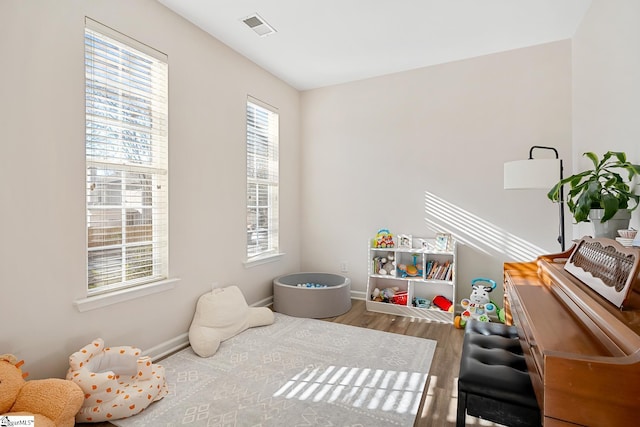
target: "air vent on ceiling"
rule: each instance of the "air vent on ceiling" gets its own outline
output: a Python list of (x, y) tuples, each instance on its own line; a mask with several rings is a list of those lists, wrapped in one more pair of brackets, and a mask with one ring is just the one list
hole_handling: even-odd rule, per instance
[(257, 13), (249, 16), (242, 19), (243, 22), (257, 34), (262, 37), (272, 34), (277, 31), (270, 25), (261, 17)]

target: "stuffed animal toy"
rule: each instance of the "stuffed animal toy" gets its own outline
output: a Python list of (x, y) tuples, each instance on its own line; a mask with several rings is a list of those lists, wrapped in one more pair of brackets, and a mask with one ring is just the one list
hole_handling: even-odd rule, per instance
[(380, 256), (373, 258), (373, 270), (375, 274), (384, 275), (395, 275), (395, 256), (393, 252), (390, 252), (386, 257)]
[(385, 288), (381, 289), (377, 288), (374, 289), (371, 295), (371, 300), (377, 302), (384, 302), (386, 303), (393, 302), (394, 297), (399, 290), (399, 287), (393, 287), (389, 288)]
[(274, 313), (267, 307), (249, 307), (240, 289), (234, 285), (224, 288), (216, 288), (199, 298), (193, 320), (189, 330), (189, 339), (191, 346), (195, 353), (202, 357), (209, 357), (215, 354), (221, 342), (230, 338), (251, 327), (269, 325), (274, 322)]
[(387, 256), (389, 257), (383, 257), (379, 260), (381, 267), (379, 271), (378, 270), (378, 274), (385, 275), (394, 275), (395, 273), (395, 265), (394, 256), (395, 255), (391, 254)]
[[(454, 325), (458, 328), (464, 328), (468, 319), (472, 318), (484, 322), (491, 322), (491, 315), (497, 315), (500, 319), (498, 306), (491, 301), (489, 294), (496, 288), (496, 281), (484, 278), (477, 278), (472, 280), (472, 292), (469, 298), (461, 300), (461, 305), (463, 310), (462, 314), (454, 319)], [(489, 286), (483, 285), (488, 284)]]
[(84, 397), (81, 389), (73, 382), (57, 378), (25, 381), (27, 373), (23, 374), (20, 367), (24, 361), (17, 362), (16, 356), (8, 354), (0, 355), (0, 419), (4, 416), (34, 416), (34, 426), (41, 427), (72, 427), (75, 423), (75, 416), (81, 407)]

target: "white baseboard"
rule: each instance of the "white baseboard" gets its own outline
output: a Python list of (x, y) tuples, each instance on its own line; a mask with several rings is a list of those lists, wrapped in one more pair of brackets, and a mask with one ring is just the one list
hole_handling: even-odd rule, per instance
[(351, 293), (351, 297), (352, 299), (361, 300), (366, 300), (366, 292), (364, 291), (353, 291), (352, 289)]
[(143, 355), (151, 356), (151, 360), (155, 362), (173, 353), (189, 346), (188, 332), (186, 332), (176, 337), (166, 341), (143, 352)]
[(267, 307), (273, 304), (273, 296), (271, 296), (252, 304), (251, 303), (251, 307)]
[[(143, 355), (148, 355), (155, 362), (173, 353), (183, 349), (189, 346), (188, 331), (176, 337), (168, 340), (147, 350), (143, 351)], [(270, 296), (251, 305), (251, 307), (267, 307), (273, 304), (273, 297)], [(365, 300), (366, 292), (362, 291), (354, 291), (352, 289), (350, 295), (352, 299)]]
[[(186, 332), (177, 336), (151, 348), (143, 351), (143, 355), (148, 355), (155, 362), (173, 353), (183, 349), (190, 345), (189, 341), (188, 332)], [(272, 305), (273, 301), (273, 296), (266, 298), (251, 305), (253, 307), (266, 307)]]

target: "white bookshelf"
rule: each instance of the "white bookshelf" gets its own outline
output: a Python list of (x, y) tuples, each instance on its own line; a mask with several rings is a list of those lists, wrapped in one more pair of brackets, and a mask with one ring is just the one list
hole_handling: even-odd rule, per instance
[[(443, 296), (455, 305), (456, 285), (456, 243), (452, 240), (445, 250), (436, 250), (435, 239), (413, 238), (410, 247), (377, 248), (372, 247), (372, 241), (368, 242), (368, 261), (369, 259), (366, 308), (369, 311), (406, 316), (444, 323), (453, 323), (454, 315), (453, 311), (443, 311), (431, 303), (436, 296)], [(397, 287), (399, 291), (406, 291), (406, 302), (387, 302), (375, 301), (372, 297), (376, 288), (381, 289)], [(389, 274), (380, 274), (381, 262), (383, 258), (388, 260), (391, 255), (395, 261), (395, 269)], [(411, 275), (400, 269), (399, 265), (410, 265), (415, 267), (417, 271), (415, 275)], [(427, 301), (432, 304), (429, 308), (418, 307), (415, 303), (421, 299)], [(430, 273), (435, 272), (434, 268), (439, 268), (440, 275), (434, 276)]]

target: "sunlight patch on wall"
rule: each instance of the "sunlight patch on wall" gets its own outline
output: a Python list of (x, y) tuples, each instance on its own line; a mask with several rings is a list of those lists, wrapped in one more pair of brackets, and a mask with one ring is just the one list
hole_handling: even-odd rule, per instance
[(420, 403), (426, 378), (425, 373), (364, 368), (330, 366), (326, 367), (320, 367), (308, 366), (293, 377), (278, 390), (274, 393), (273, 397), (283, 397), (287, 399), (295, 399), (317, 403), (322, 401), (372, 410), (377, 409), (387, 412), (391, 411), (402, 414), (408, 413), (416, 414)]
[(549, 252), (481, 218), (476, 215), (457, 206), (425, 190), (425, 220), (429, 228), (437, 232), (451, 233), (455, 240), (489, 255), (500, 255), (515, 261), (530, 261), (542, 254)]

